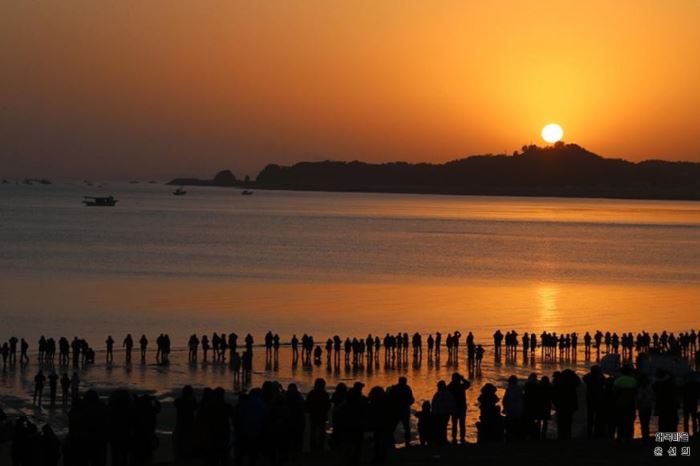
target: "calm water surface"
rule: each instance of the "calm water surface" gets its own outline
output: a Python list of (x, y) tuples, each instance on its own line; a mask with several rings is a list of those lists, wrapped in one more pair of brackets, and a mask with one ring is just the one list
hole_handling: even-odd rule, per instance
[[(168, 331), (176, 347), (183, 347), (189, 334), (219, 331), (253, 332), (259, 342), (269, 327), (287, 340), (292, 334), (312, 333), (319, 341), (337, 333), (344, 336), (406, 332), (471, 331), (484, 343), (496, 327), (526, 331), (583, 331), (599, 328), (623, 331), (667, 329), (677, 331), (697, 326), (700, 313), (700, 203), (690, 202), (359, 194), (258, 191), (252, 196), (240, 196), (238, 190), (190, 187), (186, 196), (172, 196), (172, 187), (144, 184), (110, 184), (99, 190), (75, 183), (46, 186), (0, 185), (0, 341), (14, 334), (27, 337), (33, 346), (40, 335), (81, 335), (99, 349), (108, 333), (119, 339), (126, 333), (155, 335)], [(230, 385), (229, 372), (213, 367), (192, 369), (176, 360), (172, 367), (92, 368), (86, 376), (94, 384), (130, 384), (163, 392), (184, 382)], [(375, 378), (378, 384), (396, 380), (397, 370), (357, 374), (317, 368), (312, 371), (292, 371), (284, 354), (278, 371), (265, 371), (260, 362), (255, 377), (309, 382), (319, 374), (334, 379)], [(418, 394), (429, 396), (437, 379), (453, 370), (440, 365), (428, 368), (425, 362), (420, 368), (405, 368)], [(483, 379), (500, 383), (511, 372), (526, 373), (539, 367), (505, 367), (485, 362)], [(3, 377), (3, 390), (21, 394), (28, 390), (30, 373), (11, 373)], [(79, 204), (83, 195), (111, 195), (120, 199), (115, 208), (87, 208)]]

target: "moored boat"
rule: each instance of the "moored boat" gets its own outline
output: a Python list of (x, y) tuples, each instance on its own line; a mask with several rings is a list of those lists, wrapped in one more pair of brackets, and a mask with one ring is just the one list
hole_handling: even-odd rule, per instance
[(82, 202), (87, 206), (114, 206), (118, 202), (113, 196), (103, 197), (99, 197), (85, 196)]

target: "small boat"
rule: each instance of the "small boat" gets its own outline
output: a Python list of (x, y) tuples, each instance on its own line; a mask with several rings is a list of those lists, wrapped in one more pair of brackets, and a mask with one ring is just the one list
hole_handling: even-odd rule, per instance
[(178, 188), (173, 192), (173, 195), (178, 196), (184, 195), (188, 192), (186, 190), (182, 189), (182, 187)]
[(247, 196), (248, 195), (253, 195), (253, 191), (245, 190), (244, 189), (241, 193), (241, 195)]
[(114, 206), (118, 202), (113, 196), (103, 197), (95, 197), (85, 196), (82, 202), (87, 206)]

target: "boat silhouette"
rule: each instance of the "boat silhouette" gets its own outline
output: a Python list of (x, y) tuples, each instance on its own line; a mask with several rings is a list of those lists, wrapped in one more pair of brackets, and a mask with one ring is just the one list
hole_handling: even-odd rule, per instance
[(87, 206), (114, 206), (118, 201), (112, 196), (104, 197), (100, 197), (84, 196), (84, 200), (81, 202)]

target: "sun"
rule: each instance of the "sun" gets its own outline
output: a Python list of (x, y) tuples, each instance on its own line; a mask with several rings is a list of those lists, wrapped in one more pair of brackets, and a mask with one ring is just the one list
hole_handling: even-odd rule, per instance
[(548, 124), (542, 129), (541, 134), (542, 138), (547, 142), (551, 144), (555, 143), (563, 138), (563, 129), (557, 124), (551, 123), (553, 124)]

